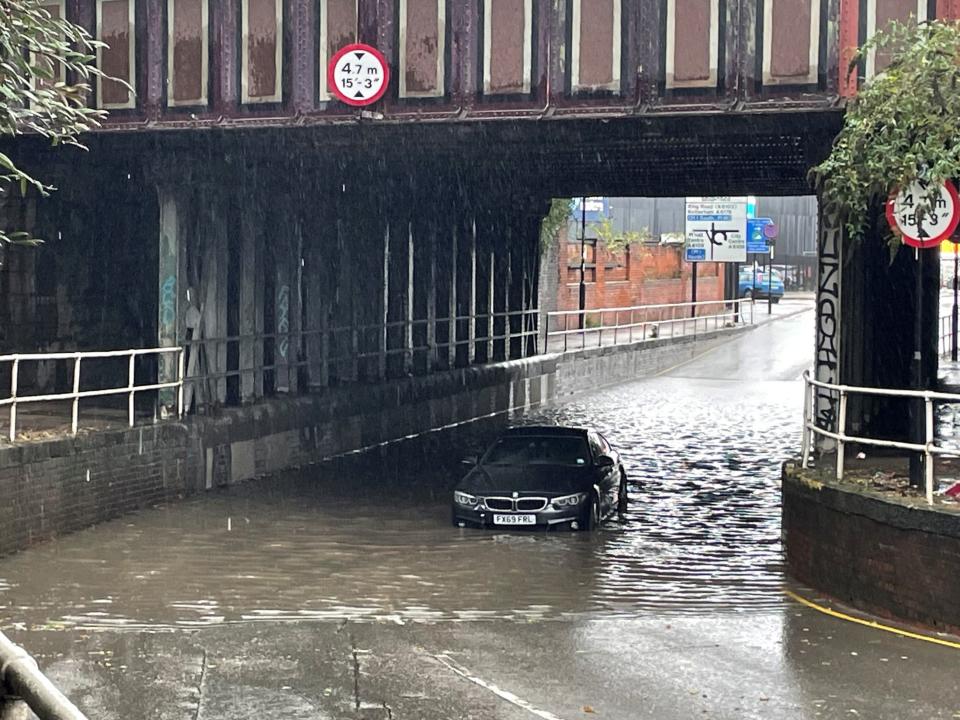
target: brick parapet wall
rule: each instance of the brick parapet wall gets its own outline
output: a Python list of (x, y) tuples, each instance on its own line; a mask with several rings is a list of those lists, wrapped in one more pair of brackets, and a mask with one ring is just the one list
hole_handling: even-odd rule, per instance
[[(600, 241), (596, 250), (594, 278), (590, 269), (586, 272), (585, 308), (621, 307), (688, 302), (692, 299), (692, 264), (682, 261), (682, 246), (632, 244), (628, 253), (610, 253)], [(575, 310), (579, 308), (579, 242), (569, 242), (565, 228), (558, 236), (558, 252), (550, 256), (556, 263), (551, 269), (556, 286), (557, 297), (556, 310)], [(721, 263), (700, 263), (698, 267), (697, 300), (718, 300), (724, 297), (724, 282)], [(615, 269), (607, 265), (621, 265)]]
[(796, 471), (785, 468), (782, 481), (783, 503), (782, 529), (788, 572), (795, 578), (845, 603), (872, 613), (953, 632), (960, 632), (960, 606), (956, 601), (960, 594), (960, 515), (938, 509), (912, 505), (817, 482), (805, 481)]

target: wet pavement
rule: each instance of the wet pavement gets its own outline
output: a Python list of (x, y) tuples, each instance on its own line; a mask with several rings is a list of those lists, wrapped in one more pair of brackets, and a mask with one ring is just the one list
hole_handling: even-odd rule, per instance
[(621, 450), (630, 482), (631, 509), (623, 522), (608, 522), (597, 534), (459, 529), (450, 524), (448, 498), (455, 465), (397, 475), (370, 462), (346, 472), (314, 470), (242, 485), (195, 500), (139, 513), (0, 560), (0, 625), (39, 657), (42, 668), (93, 718), (245, 719), (250, 718), (547, 718), (951, 718), (960, 716), (959, 651), (831, 619), (786, 597), (780, 545), (779, 462), (798, 448), (802, 399), (799, 375), (810, 362), (814, 315), (807, 311), (765, 324), (658, 378), (627, 384), (520, 418), (516, 422), (557, 421), (597, 426)]

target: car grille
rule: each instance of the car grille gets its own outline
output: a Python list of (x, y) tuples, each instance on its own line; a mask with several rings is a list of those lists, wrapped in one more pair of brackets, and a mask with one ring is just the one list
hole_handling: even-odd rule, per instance
[(516, 500), (516, 509), (519, 511), (529, 511), (538, 512), (542, 510), (546, 507), (547, 502), (545, 498), (524, 498)]
[(495, 511), (522, 512), (539, 512), (547, 507), (548, 499), (540, 497), (515, 499), (499, 497), (489, 497), (484, 500), (487, 509)]

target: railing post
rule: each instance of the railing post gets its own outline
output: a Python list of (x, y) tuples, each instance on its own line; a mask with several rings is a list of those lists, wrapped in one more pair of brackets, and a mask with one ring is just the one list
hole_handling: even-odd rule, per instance
[(78, 431), (79, 397), (81, 357), (78, 352), (75, 356), (73, 383), (72, 429), (72, 433), (75, 437)]
[(803, 414), (801, 468), (807, 469), (809, 464), (810, 444), (811, 439), (810, 435), (812, 431), (809, 426), (811, 420), (810, 413), (812, 402), (812, 391), (814, 386), (809, 383), (809, 378), (806, 372), (804, 374), (804, 401)]
[(925, 473), (925, 481), (926, 499), (929, 504), (933, 505), (933, 497), (935, 480), (934, 473), (934, 456), (931, 450), (934, 438), (933, 401), (928, 396), (925, 400), (925, 417), (926, 435), (924, 467)]
[(11, 398), (10, 415), (9, 419), (10, 425), (10, 431), (9, 440), (14, 443), (16, 436), (16, 426), (17, 414), (16, 401), (18, 385), (19, 357), (14, 357), (13, 361), (11, 379)]
[(840, 390), (840, 401), (837, 431), (838, 436), (837, 443), (836, 476), (836, 480), (842, 480), (844, 469), (844, 446), (845, 426), (847, 407), (847, 394), (845, 390)]
[(131, 351), (128, 360), (128, 426), (132, 428), (134, 425), (134, 398), (135, 394), (134, 390), (135, 360), (135, 354)]
[(178, 418), (182, 420), (184, 409), (184, 389), (185, 367), (185, 348), (181, 345), (178, 351), (178, 373), (177, 377), (178, 387), (178, 396), (177, 400), (178, 414)]

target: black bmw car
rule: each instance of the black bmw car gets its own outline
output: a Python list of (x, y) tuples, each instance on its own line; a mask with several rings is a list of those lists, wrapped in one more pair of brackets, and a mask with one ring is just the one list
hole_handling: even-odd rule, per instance
[(591, 530), (611, 514), (627, 512), (627, 481), (620, 457), (601, 434), (591, 429), (548, 426), (526, 426), (506, 430), (480, 458), (468, 458), (463, 461), (474, 466), (454, 489), (452, 516), (454, 525), (505, 526), (567, 526), (572, 529)]

